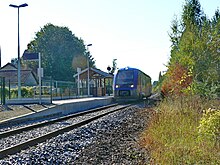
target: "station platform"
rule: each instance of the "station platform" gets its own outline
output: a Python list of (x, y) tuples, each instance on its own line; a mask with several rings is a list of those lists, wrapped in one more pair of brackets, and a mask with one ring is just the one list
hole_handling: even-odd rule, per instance
[(111, 96), (107, 96), (103, 97), (99, 97), (79, 98), (75, 99), (59, 100), (53, 101), (53, 106), (49, 107), (50, 108), (45, 108), (41, 110), (35, 112), (31, 112), (27, 114), (19, 116), (9, 119), (5, 120), (0, 122), (0, 126), (2, 124), (6, 124), (18, 122), (21, 122), (29, 120), (39, 119), (48, 117), (52, 116), (63, 115), (67, 115), (73, 113), (84, 111), (88, 109), (96, 108), (99, 107), (111, 104), (113, 101), (113, 97)]
[(59, 105), (71, 103), (82, 102), (90, 101), (97, 100), (102, 100), (111, 99), (114, 97), (110, 96), (105, 96), (103, 97), (94, 97), (80, 98), (71, 99), (59, 100), (55, 100), (51, 102), (54, 104)]

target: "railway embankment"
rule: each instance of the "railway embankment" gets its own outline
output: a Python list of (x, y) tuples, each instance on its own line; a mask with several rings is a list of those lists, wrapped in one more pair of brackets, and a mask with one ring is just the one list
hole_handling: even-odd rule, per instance
[(148, 127), (143, 134), (141, 139), (141, 145), (149, 149), (151, 154), (151, 164), (220, 164), (220, 100), (216, 99), (212, 100), (196, 96), (192, 97), (185, 97), (180, 97), (166, 98), (155, 108), (156, 112), (151, 121)]

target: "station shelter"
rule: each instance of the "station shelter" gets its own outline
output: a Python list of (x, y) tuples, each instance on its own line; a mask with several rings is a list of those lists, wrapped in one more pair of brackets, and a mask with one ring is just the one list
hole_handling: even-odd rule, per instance
[[(88, 83), (89, 85), (90, 93), (91, 96), (100, 96), (111, 95), (113, 92), (112, 85), (113, 87), (113, 75), (100, 70), (95, 68), (91, 68), (90, 66), (89, 71), (87, 70), (89, 69), (87, 68), (81, 71), (78, 71), (78, 73), (72, 76), (75, 78), (75, 82), (77, 82), (80, 94), (81, 95), (87, 95), (88, 91)], [(88, 72), (89, 72), (89, 83), (88, 82)]]

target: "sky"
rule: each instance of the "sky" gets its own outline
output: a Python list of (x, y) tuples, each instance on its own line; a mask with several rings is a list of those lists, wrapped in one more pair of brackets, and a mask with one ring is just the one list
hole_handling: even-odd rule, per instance
[[(0, 28), (0, 43), (2, 60), (1, 61), (2, 66), (11, 61), (12, 58), (18, 58), (17, 51), (18, 44), (17, 37), (18, 33), (17, 20), (17, 9), (8, 6), (11, 4), (18, 5), (25, 3), (29, 5), (24, 8), (20, 8), (20, 51), (22, 55), (28, 44), (35, 38), (35, 34), (48, 23), (51, 23), (58, 26), (64, 26), (69, 28), (75, 36), (84, 40), (85, 44), (93, 44), (89, 48), (90, 53), (96, 62), (96, 67), (106, 72), (108, 66), (112, 66), (113, 59), (117, 59), (116, 63), (118, 68), (129, 67), (136, 67), (152, 77), (152, 81), (158, 80), (160, 71), (166, 71), (166, 65), (169, 59), (171, 43), (168, 34), (170, 30), (171, 23), (175, 15), (180, 18), (182, 12), (182, 8), (185, 0), (4, 0), (0, 0), (0, 17), (1, 21)], [(208, 18), (212, 18), (217, 8), (220, 8), (220, 0), (200, 0), (201, 6)]]

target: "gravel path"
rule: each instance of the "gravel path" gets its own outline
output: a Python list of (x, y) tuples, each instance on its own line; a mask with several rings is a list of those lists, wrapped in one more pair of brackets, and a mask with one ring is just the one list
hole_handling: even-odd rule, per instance
[(23, 151), (15, 155), (10, 156), (2, 160), (0, 160), (0, 164), (68, 164), (95, 164), (93, 165), (102, 164), (147, 164), (149, 158), (146, 151), (140, 148), (138, 144), (139, 135), (147, 125), (147, 121), (149, 117), (148, 110), (141, 108), (135, 105), (134, 107), (109, 115), (87, 125), (82, 127), (63, 134), (58, 136), (38, 145), (38, 146)]

